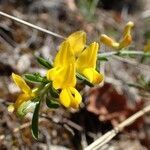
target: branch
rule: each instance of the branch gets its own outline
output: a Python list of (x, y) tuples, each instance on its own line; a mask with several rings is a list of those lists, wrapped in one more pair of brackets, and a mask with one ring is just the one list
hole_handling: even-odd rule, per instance
[(139, 51), (129, 50), (123, 50), (121, 51), (117, 51), (102, 53), (98, 54), (97, 58), (100, 59), (104, 57), (109, 57), (114, 55), (119, 56), (137, 56), (137, 55), (146, 57), (150, 57), (150, 52)]
[(18, 18), (5, 13), (1, 11), (0, 10), (0, 15), (1, 15), (8, 18), (16, 21), (20, 23), (30, 27), (38, 30), (46, 33), (54, 36), (60, 38), (65, 39), (65, 37), (61, 35), (48, 30), (41, 27), (35, 25), (23, 20)]
[(150, 112), (150, 105), (148, 105), (148, 106), (139, 111), (124, 121), (117, 126), (113, 129), (108, 132), (99, 138), (87, 147), (86, 146), (85, 150), (97, 150), (101, 148), (101, 147), (107, 143), (120, 132), (126, 127), (130, 125), (139, 118), (145, 114), (149, 112)]

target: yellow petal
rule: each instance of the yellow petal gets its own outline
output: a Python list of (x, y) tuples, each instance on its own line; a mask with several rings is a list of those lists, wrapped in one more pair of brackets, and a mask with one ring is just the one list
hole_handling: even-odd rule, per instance
[(75, 68), (75, 63), (73, 62), (71, 62), (65, 66), (63, 66), (58, 69), (57, 70), (55, 73), (55, 79), (53, 81), (53, 87), (56, 89), (62, 89), (68, 87), (74, 87), (76, 83)]
[(123, 36), (123, 37), (119, 44), (119, 48), (117, 49), (121, 49), (126, 47), (130, 45), (132, 41), (131, 31), (132, 27), (133, 29), (134, 23), (130, 21), (130, 22), (127, 23), (124, 29)]
[(19, 107), (22, 103), (31, 99), (31, 96), (27, 94), (20, 94), (17, 99), (15, 103), (14, 102), (14, 106), (15, 110), (19, 108)]
[(30, 88), (26, 83), (24, 79), (20, 76), (13, 73), (12, 74), (12, 78), (17, 86), (25, 93), (27, 94), (31, 94), (32, 92)]
[(87, 68), (83, 70), (82, 73), (91, 83), (95, 84), (99, 84), (103, 79), (103, 75), (102, 74), (97, 72), (95, 69), (91, 68)]
[(61, 91), (60, 96), (60, 103), (64, 106), (68, 108), (69, 107), (71, 107), (77, 109), (78, 108), (80, 103), (81, 103), (82, 98), (80, 94), (75, 88), (71, 87), (67, 88), (66, 88)]
[(73, 59), (74, 59), (73, 53), (70, 45), (69, 42), (65, 41), (60, 45), (60, 46), (59, 50), (55, 58), (54, 63), (54, 67), (64, 66), (64, 65), (68, 64), (68, 62), (72, 60)]
[(71, 102), (70, 106), (75, 109), (77, 109), (78, 108), (80, 103), (81, 103), (82, 99), (81, 95), (80, 94), (75, 88), (71, 87), (68, 89), (71, 95), (70, 98), (71, 96)]
[(14, 112), (15, 108), (14, 109), (14, 104), (10, 104), (12, 105), (9, 105), (7, 109), (8, 109), (8, 112), (12, 112), (10, 113)]
[(117, 49), (121, 49), (126, 47), (130, 45), (132, 41), (132, 36), (130, 35), (126, 35), (123, 39), (119, 44), (119, 48)]
[(134, 23), (130, 21), (126, 24), (126, 25), (124, 29), (123, 36), (124, 37), (127, 35), (131, 34), (131, 30), (134, 26)]
[(86, 42), (86, 33), (83, 31), (79, 31), (75, 32), (68, 37), (67, 40), (69, 41), (70, 45), (73, 49), (74, 55), (77, 56), (81, 53), (85, 46)]
[(59, 96), (60, 100), (60, 103), (64, 106), (68, 108), (70, 105), (70, 100), (71, 102), (70, 96), (67, 89), (63, 89), (60, 94), (60, 98)]
[(57, 74), (57, 73), (59, 70), (58, 71), (59, 68), (60, 67), (55, 67), (53, 68), (48, 70), (46, 75), (48, 80), (49, 80), (53, 81), (55, 78)]
[(98, 43), (94, 42), (91, 44), (90, 45), (90, 46), (85, 49), (78, 58), (76, 62), (77, 68), (77, 69), (80, 73), (82, 69), (83, 71), (83, 68), (95, 68), (96, 66), (97, 54), (99, 45), (98, 47)]
[(119, 43), (118, 43), (113, 39), (104, 34), (102, 34), (100, 38), (100, 41), (104, 44), (112, 48), (113, 48), (117, 49), (119, 45)]

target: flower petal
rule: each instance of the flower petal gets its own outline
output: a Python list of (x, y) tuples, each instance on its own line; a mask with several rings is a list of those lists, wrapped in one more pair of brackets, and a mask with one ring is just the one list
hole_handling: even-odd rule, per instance
[(26, 83), (24, 79), (20, 76), (16, 74), (12, 73), (12, 78), (17, 86), (25, 93), (27, 94), (31, 94), (32, 92), (30, 88)]
[(125, 38), (124, 36), (122, 40), (119, 44), (119, 48), (117, 49), (121, 49), (126, 47), (130, 45), (132, 41), (132, 36), (130, 35), (126, 35)]
[(87, 68), (83, 70), (82, 73), (91, 83), (95, 84), (99, 84), (103, 79), (103, 75), (97, 72), (95, 69), (91, 68)]
[(96, 63), (98, 48), (98, 46), (99, 48), (98, 43), (94, 42), (92, 44), (83, 51), (79, 57), (76, 62), (77, 68), (77, 69), (80, 73), (82, 69), (83, 71), (83, 68), (94, 68), (96, 67)]
[(67, 38), (67, 41), (69, 41), (70, 45), (73, 49), (74, 55), (77, 56), (78, 56), (83, 49), (84, 49), (86, 42), (86, 33), (83, 31), (79, 31), (75, 32), (72, 34)]
[(117, 49), (119, 47), (119, 43), (118, 43), (113, 39), (104, 34), (102, 34), (100, 38), (100, 41), (104, 44), (112, 48)]
[(60, 46), (59, 50), (55, 58), (54, 63), (54, 67), (57, 67), (67, 65), (69, 61), (72, 61), (70, 60), (74, 59), (73, 53), (70, 45), (69, 42), (65, 41), (60, 45)]
[(134, 26), (134, 23), (130, 21), (126, 24), (126, 25), (123, 32), (123, 37), (125, 37), (128, 33), (128, 36), (131, 32), (131, 30)]
[(121, 49), (126, 47), (130, 45), (132, 41), (131, 31), (132, 27), (133, 29), (134, 23), (130, 21), (130, 22), (127, 23), (124, 29), (123, 35), (123, 39), (120, 41), (119, 45), (119, 49)]
[(57, 72), (59, 68), (58, 67), (54, 67), (54, 68), (48, 70), (46, 75), (47, 79), (53, 81), (55, 78), (57, 74)]
[(66, 107), (69, 108), (67, 107), (71, 107), (77, 109), (78, 108), (80, 103), (81, 103), (82, 98), (80, 94), (75, 88), (71, 87), (67, 88), (66, 88), (61, 91), (60, 96), (60, 103)]
[(70, 100), (71, 102), (70, 96), (67, 89), (63, 89), (60, 94), (60, 98), (59, 96), (60, 100), (60, 102), (63, 106), (68, 107), (70, 106)]
[(15, 110), (17, 110), (23, 102), (27, 101), (31, 99), (30, 95), (26, 94), (20, 94), (17, 99), (15, 103), (14, 102), (14, 106)]
[(14, 109), (14, 104), (10, 104), (7, 109), (9, 110), (7, 111), (11, 113), (14, 112), (15, 108)]
[(71, 87), (69, 89), (71, 96), (71, 102), (70, 106), (75, 109), (77, 109), (78, 108), (80, 103), (81, 103), (82, 99), (82, 98), (80, 94), (75, 88)]
[(55, 71), (55, 79), (53, 81), (53, 87), (56, 89), (61, 89), (66, 88), (72, 86), (70, 87), (74, 87), (76, 83), (75, 68), (75, 63), (73, 62), (67, 65), (62, 67), (60, 67), (57, 71), (56, 73)]

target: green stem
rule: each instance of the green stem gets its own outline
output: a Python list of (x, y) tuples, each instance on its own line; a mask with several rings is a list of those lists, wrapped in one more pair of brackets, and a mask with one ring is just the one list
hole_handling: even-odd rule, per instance
[[(45, 85), (43, 89), (39, 95), (39, 102), (37, 103), (33, 114), (32, 121), (31, 129), (33, 137), (36, 139), (38, 139), (38, 127), (39, 113), (41, 103), (43, 100), (43, 98), (50, 86), (50, 83), (49, 83)], [(38, 89), (40, 89), (44, 86), (40, 86), (42, 87)]]
[(109, 57), (114, 55), (121, 56), (135, 56), (133, 55), (137, 56), (138, 55), (146, 57), (150, 57), (150, 52), (136, 51), (122, 50), (124, 51), (121, 51), (117, 52), (119, 51), (114, 52), (110, 52), (102, 53), (97, 55), (97, 58), (100, 59), (104, 57)]

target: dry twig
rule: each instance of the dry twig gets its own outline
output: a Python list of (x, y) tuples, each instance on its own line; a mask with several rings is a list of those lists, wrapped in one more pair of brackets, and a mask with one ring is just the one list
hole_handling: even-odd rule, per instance
[(35, 25), (23, 20), (18, 18), (5, 13), (1, 11), (0, 10), (0, 15), (1, 15), (8, 18), (16, 21), (23, 24), (38, 30), (46, 33), (54, 36), (60, 38), (64, 39), (65, 37), (61, 35), (48, 30)]
[(120, 132), (126, 127), (130, 125), (136, 120), (145, 114), (149, 112), (150, 112), (150, 105), (148, 105), (148, 106), (139, 111), (124, 121), (117, 126), (113, 129), (105, 134), (101, 137), (99, 138), (87, 147), (86, 146), (85, 150), (96, 150), (101, 149), (99, 148), (103, 146), (107, 143)]

